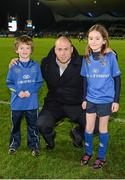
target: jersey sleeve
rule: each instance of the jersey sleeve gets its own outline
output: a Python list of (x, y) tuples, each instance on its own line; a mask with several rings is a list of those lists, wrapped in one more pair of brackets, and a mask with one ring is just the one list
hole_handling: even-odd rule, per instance
[(36, 77), (35, 84), (34, 88), (30, 89), (30, 93), (34, 93), (38, 92), (39, 88), (42, 86), (43, 80), (41, 70), (39, 64), (37, 64), (36, 67), (37, 76)]
[(118, 63), (117, 59), (117, 55), (116, 57), (115, 53), (111, 53), (111, 60), (110, 58), (111, 62), (111, 69), (112, 77), (115, 77), (120, 75), (121, 74)]
[(13, 69), (14, 68), (10, 68), (7, 75), (6, 81), (7, 85), (10, 90), (11, 91), (16, 93), (17, 91), (15, 81), (15, 75)]

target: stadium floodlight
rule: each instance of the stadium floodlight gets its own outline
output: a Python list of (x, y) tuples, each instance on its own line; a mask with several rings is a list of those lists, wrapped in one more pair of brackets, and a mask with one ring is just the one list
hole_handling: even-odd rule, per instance
[(8, 19), (8, 29), (10, 32), (14, 32), (17, 31), (17, 21), (16, 17), (10, 16)]
[(33, 27), (31, 17), (31, 0), (28, 0), (28, 17), (26, 26), (27, 30), (32, 30)]
[(32, 19), (31, 18), (31, 0), (28, 0), (28, 20)]
[(27, 20), (27, 28), (31, 29), (32, 27), (32, 20)]

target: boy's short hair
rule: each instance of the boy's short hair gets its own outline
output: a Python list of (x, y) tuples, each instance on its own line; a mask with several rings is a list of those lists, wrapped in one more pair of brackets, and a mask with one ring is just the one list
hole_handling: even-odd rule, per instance
[(31, 46), (32, 52), (33, 50), (33, 41), (31, 37), (27, 35), (22, 35), (18, 37), (17, 37), (14, 44), (15, 48), (15, 50), (17, 50), (21, 42), (22, 43), (23, 43)]

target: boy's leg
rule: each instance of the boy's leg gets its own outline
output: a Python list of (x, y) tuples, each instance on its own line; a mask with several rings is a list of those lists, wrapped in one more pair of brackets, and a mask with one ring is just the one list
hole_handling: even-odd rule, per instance
[(40, 142), (38, 130), (36, 124), (38, 113), (37, 109), (33, 110), (29, 110), (25, 111), (25, 115), (27, 124), (27, 132), (28, 130), (27, 135), (27, 143), (28, 147), (32, 150), (36, 150), (38, 149), (39, 151), (39, 142)]
[(11, 118), (12, 122), (12, 126), (10, 140), (10, 146), (8, 146), (12, 149), (16, 149), (20, 146), (21, 140), (20, 130), (21, 120), (23, 115), (23, 111), (12, 110), (11, 114), (12, 112), (12, 120)]

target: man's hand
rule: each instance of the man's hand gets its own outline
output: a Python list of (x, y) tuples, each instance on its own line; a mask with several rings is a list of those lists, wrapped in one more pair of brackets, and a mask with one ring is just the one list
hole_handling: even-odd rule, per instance
[(105, 53), (113, 52), (114, 51), (110, 48), (106, 48), (105, 51)]
[(9, 69), (12, 65), (18, 64), (17, 63), (18, 58), (14, 58), (10, 61), (9, 65)]

